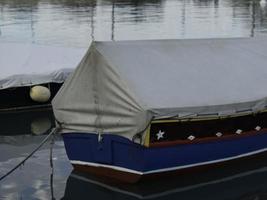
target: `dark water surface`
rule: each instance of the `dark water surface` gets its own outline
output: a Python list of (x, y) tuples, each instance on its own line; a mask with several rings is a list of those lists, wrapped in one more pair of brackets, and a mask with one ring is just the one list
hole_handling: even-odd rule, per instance
[[(145, 39), (193, 38), (228, 37), (258, 37), (267, 33), (267, 2), (258, 0), (107, 0), (0, 0), (0, 42), (9, 42), (32, 43), (76, 47), (88, 47), (92, 40), (122, 40)], [(236, 169), (228, 169), (215, 175), (208, 172), (201, 175), (178, 179), (161, 181), (137, 185), (122, 185), (99, 178), (73, 172), (65, 153), (64, 145), (60, 136), (56, 136), (54, 141), (52, 163), (50, 159), (51, 143), (48, 143), (20, 168), (0, 183), (0, 199), (94, 199), (227, 199), (260, 200), (267, 199), (267, 159), (255, 162), (245, 166), (240, 166), (240, 170)], [(52, 111), (43, 112), (6, 114), (0, 114), (0, 175), (2, 175), (18, 163), (44, 139), (45, 135), (54, 124)]]

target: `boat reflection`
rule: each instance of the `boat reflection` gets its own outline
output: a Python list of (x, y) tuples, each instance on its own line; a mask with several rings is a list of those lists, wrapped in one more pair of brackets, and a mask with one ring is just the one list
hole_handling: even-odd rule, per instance
[(51, 128), (55, 126), (53, 113), (51, 109), (50, 109), (44, 108), (46, 109), (34, 110), (6, 112), (1, 112), (0, 115), (1, 126), (0, 127), (0, 135), (9, 135), (7, 136), (16, 135), (25, 135), (23, 134), (30, 135), (28, 134), (36, 135), (40, 135), (45, 134), (49, 132)]
[(218, 200), (223, 199), (262, 200), (267, 198), (267, 155), (263, 158), (255, 158), (248, 163), (240, 163), (235, 166), (222, 166), (215, 171), (211, 171), (203, 173), (182, 175), (171, 179), (159, 180), (151, 182), (145, 182), (137, 184), (127, 184), (116, 182), (113, 180), (95, 176), (91, 174), (86, 174), (76, 171), (72, 171), (67, 181), (65, 192), (63, 199), (72, 199), (94, 197), (98, 197), (98, 199), (114, 199), (118, 200), (127, 199), (181, 199), (204, 199), (208, 200), (214, 199)]

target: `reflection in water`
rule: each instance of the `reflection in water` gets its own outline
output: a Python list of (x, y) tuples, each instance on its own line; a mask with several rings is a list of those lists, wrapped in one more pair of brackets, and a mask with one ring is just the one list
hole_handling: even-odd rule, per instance
[(49, 158), (51, 171), (50, 176), (50, 184), (51, 198), (52, 200), (55, 199), (54, 194), (54, 183), (53, 185), (54, 179), (54, 172), (53, 157), (53, 150), (55, 137), (53, 134), (52, 137), (50, 144), (50, 156)]
[(76, 171), (72, 171), (67, 181), (64, 197), (63, 199), (75, 199), (78, 197), (87, 197), (94, 196), (101, 200), (108, 199), (120, 200), (133, 199), (151, 199), (155, 200), (168, 199), (191, 200), (195, 199), (216, 200), (228, 199), (259, 200), (265, 200), (267, 196), (267, 165), (263, 167), (226, 176), (220, 175), (220, 178), (213, 179), (207, 178), (207, 174), (201, 174), (196, 177), (188, 175), (189, 182), (180, 178), (174, 179), (170, 179), (163, 181), (156, 181), (144, 184), (134, 185), (120, 184), (107, 179), (105, 179), (91, 175), (80, 173)]
[(34, 119), (31, 123), (31, 133), (36, 135), (40, 135), (45, 133), (52, 127), (52, 123), (51, 118), (50, 120), (47, 116), (46, 118), (40, 118)]
[(251, 31), (251, 35), (249, 36), (254, 37), (255, 23), (256, 18), (255, 14), (256, 10), (256, 5), (255, 1), (252, 1), (252, 7), (251, 5), (252, 9), (252, 20)]
[(114, 41), (114, 37), (115, 25), (115, 0), (112, 0), (112, 5), (111, 20), (111, 40)]
[(161, 178), (151, 181), (143, 182), (135, 184), (129, 184), (120, 182), (107, 178), (84, 173), (73, 170), (68, 179), (63, 200), (64, 199), (75, 199), (78, 197), (85, 197), (94, 196), (101, 200), (108, 199), (120, 200), (133, 199), (151, 199), (156, 200), (171, 199), (188, 200), (203, 199), (207, 200), (240, 199), (251, 199), (264, 200), (267, 196), (267, 153), (265, 153), (260, 156), (254, 157), (250, 157), (250, 160), (241, 160), (230, 165), (221, 163), (221, 164), (211, 170), (188, 171), (186, 174), (182, 174), (166, 179)]
[(7, 41), (34, 42), (48, 44), (55, 44), (69, 46), (77, 46), (88, 47), (91, 40), (113, 40), (152, 39), (187, 38), (222, 37), (256, 36), (266, 32), (267, 28), (266, 2), (263, 0), (198, 0), (112, 0), (25, 0), (20, 1), (12, 0), (0, 0), (0, 31), (1, 29), (0, 41)]
[[(63, 196), (66, 180), (71, 170), (71, 167), (66, 155), (63, 142), (58, 134), (52, 139), (50, 144), (47, 143), (19, 168), (10, 175), (0, 182), (0, 199), (54, 199), (58, 199)], [(22, 112), (0, 113), (0, 120), (1, 124), (0, 129), (0, 177), (14, 167), (35, 149), (46, 136), (39, 134), (50, 132), (50, 130), (54, 125), (54, 119), (52, 110), (38, 110), (34, 111)]]
[[(57, 200), (64, 195), (64, 191), (66, 180), (71, 170), (71, 167), (65, 153), (64, 145), (60, 137), (56, 137), (53, 147), (53, 152), (52, 160), (53, 162), (52, 169), (50, 160), (51, 150), (49, 143), (48, 143), (37, 152), (20, 168), (0, 182), (0, 193), (1, 199), (52, 199), (53, 195)], [(29, 136), (27, 140), (20, 135), (18, 136), (12, 136), (16, 143), (6, 143), (2, 141), (6, 136), (0, 137), (0, 149), (1, 153), (0, 160), (0, 176), (6, 173), (27, 155), (43, 140), (44, 136)]]
[(0, 135), (9, 135), (30, 134), (39, 135), (44, 134), (49, 132), (51, 128), (55, 126), (55, 124), (53, 114), (51, 110), (33, 110), (33, 111), (1, 112), (0, 115), (0, 120), (1, 124), (0, 129)]

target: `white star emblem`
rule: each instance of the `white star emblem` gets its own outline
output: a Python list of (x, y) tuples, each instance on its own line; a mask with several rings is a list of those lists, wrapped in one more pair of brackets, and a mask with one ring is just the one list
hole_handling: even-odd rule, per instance
[(256, 126), (255, 129), (256, 130), (258, 131), (262, 128), (260, 126)]
[(163, 135), (166, 133), (160, 130), (159, 131), (156, 135), (157, 135), (157, 140), (161, 139), (162, 137), (163, 139)]

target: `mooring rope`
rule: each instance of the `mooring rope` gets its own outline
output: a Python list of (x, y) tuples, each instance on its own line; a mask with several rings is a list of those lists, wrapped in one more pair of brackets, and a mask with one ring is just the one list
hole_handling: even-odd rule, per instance
[(26, 157), (19, 163), (13, 168), (5, 174), (4, 175), (0, 177), (0, 181), (1, 181), (16, 170), (18, 168), (22, 165), (37, 151), (44, 145), (53, 134), (57, 132), (58, 128), (56, 127), (51, 130), (51, 131), (39, 145)]

